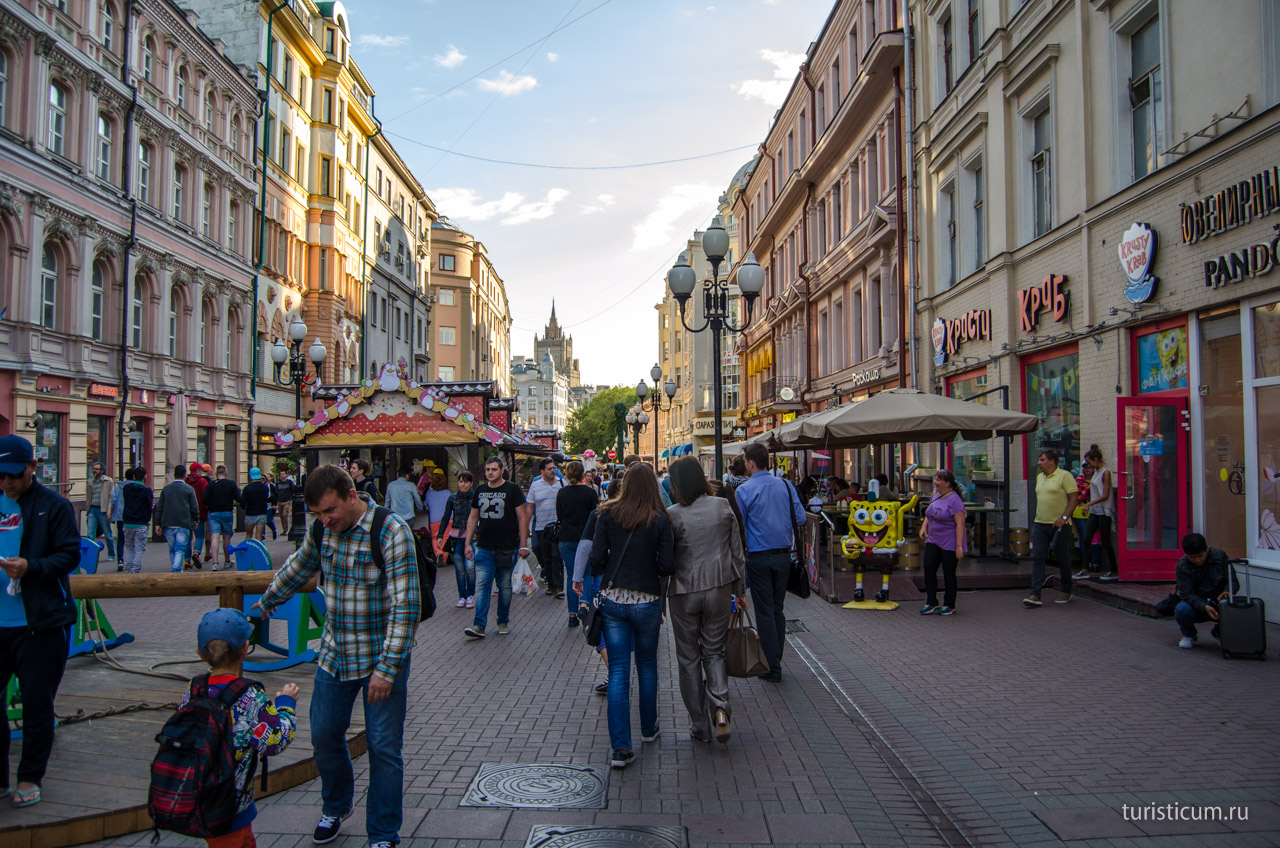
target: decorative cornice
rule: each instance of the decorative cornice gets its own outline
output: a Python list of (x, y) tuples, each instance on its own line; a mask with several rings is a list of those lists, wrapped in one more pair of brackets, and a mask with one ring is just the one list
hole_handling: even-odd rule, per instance
[(21, 219), (24, 214), (24, 206), (21, 200), (20, 194), (9, 184), (0, 183), (0, 212), (6, 213), (16, 218)]
[(6, 12), (0, 11), (0, 42), (9, 42), (22, 47), (33, 32), (26, 24)]
[(57, 215), (47, 219), (44, 230), (43, 241), (54, 240), (72, 240), (79, 234), (78, 228), (65, 218)]

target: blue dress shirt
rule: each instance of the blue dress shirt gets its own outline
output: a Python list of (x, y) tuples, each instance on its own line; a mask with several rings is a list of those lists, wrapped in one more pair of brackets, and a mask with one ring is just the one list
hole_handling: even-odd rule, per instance
[(741, 512), (745, 529), (747, 553), (752, 553), (769, 550), (791, 548), (794, 543), (793, 524), (803, 526), (806, 520), (806, 513), (791, 485), (784, 479), (773, 476), (770, 472), (762, 470), (757, 472), (733, 491)]

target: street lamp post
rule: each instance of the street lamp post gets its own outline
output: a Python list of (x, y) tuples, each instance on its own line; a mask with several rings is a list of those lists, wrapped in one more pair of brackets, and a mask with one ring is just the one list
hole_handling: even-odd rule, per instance
[(703, 234), (702, 247), (712, 267), (712, 276), (702, 282), (703, 325), (697, 328), (689, 326), (685, 316), (685, 308), (696, 286), (696, 274), (683, 256), (669, 272), (667, 278), (669, 288), (679, 304), (681, 322), (689, 332), (701, 332), (709, 328), (712, 333), (713, 355), (715, 466), (716, 479), (723, 478), (722, 389), (721, 358), (721, 332), (726, 330), (732, 333), (742, 332), (750, 325), (753, 302), (762, 292), (764, 273), (752, 252), (738, 265), (737, 285), (746, 301), (746, 315), (740, 325), (734, 326), (729, 305), (729, 282), (719, 278), (719, 269), (728, 251), (729, 239), (718, 215), (708, 230)]
[(659, 436), (658, 415), (659, 411), (670, 411), (673, 406), (673, 399), (677, 389), (673, 380), (669, 379), (665, 382), (664, 390), (667, 400), (665, 407), (657, 391), (657, 389), (662, 377), (661, 367), (656, 362), (650, 372), (650, 376), (654, 383), (654, 395), (648, 406), (644, 406), (646, 398), (649, 392), (649, 387), (642, 379), (636, 388), (643, 409), (653, 409), (654, 441), (655, 448), (654, 467), (656, 472), (658, 465), (658, 454)]
[[(271, 354), (275, 369), (275, 381), (281, 385), (293, 385), (295, 389), (295, 421), (301, 422), (302, 410), (302, 389), (304, 385), (315, 385), (319, 383), (319, 370), (328, 352), (318, 336), (304, 354), (302, 347), (307, 334), (307, 325), (296, 315), (288, 328), (289, 345), (277, 337), (272, 347)], [(306, 530), (304, 526), (303, 493), (300, 485), (295, 485), (291, 508), (290, 540), (300, 543)], [(314, 367), (314, 373), (308, 374), (307, 367), (308, 358)], [(287, 365), (287, 377), (285, 371)]]
[[(638, 402), (628, 411), (625, 419), (627, 424), (633, 429), (633, 439), (636, 455), (639, 456), (641, 452), (640, 443), (640, 434), (649, 422), (649, 416), (644, 410), (641, 402)], [(655, 470), (656, 468), (656, 456), (655, 458)]]

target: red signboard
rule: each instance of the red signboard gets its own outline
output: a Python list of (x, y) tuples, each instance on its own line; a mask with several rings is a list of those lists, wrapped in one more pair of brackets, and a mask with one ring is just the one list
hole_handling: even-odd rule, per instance
[(119, 390), (116, 386), (104, 384), (92, 383), (89, 386), (89, 393), (91, 396), (111, 398), (117, 398), (119, 395)]

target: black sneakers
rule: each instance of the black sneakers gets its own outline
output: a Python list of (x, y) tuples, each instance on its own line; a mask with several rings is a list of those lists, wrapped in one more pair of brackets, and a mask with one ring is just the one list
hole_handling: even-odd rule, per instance
[(634, 761), (635, 757), (634, 753), (630, 751), (625, 751), (615, 750), (612, 755), (611, 760), (611, 767), (615, 769), (622, 769)]
[(318, 844), (325, 844), (334, 840), (338, 835), (342, 821), (351, 816), (354, 809), (353, 807), (340, 816), (334, 816), (322, 814), (313, 834), (313, 843)]

